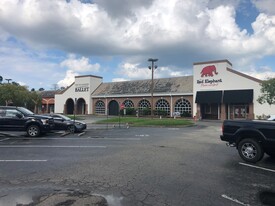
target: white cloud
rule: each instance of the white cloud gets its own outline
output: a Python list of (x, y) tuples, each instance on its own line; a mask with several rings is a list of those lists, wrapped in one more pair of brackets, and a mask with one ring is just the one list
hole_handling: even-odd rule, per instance
[(270, 72), (260, 73), (256, 71), (252, 72), (245, 72), (246, 74), (252, 77), (254, 77), (261, 80), (266, 80), (270, 78), (275, 78), (275, 72), (270, 71), (272, 72)]
[[(52, 0), (44, 1), (29, 0), (25, 1), (13, 0), (1, 0), (0, 7), (4, 11), (0, 13), (0, 24), (5, 30), (13, 35), (23, 39), (33, 45), (62, 49), (68, 52), (86, 55), (139, 55), (145, 52), (165, 56), (165, 54), (173, 49), (177, 51), (177, 64), (183, 59), (180, 54), (189, 49), (196, 49), (189, 53), (204, 56), (204, 51), (208, 53), (209, 58), (218, 53), (225, 54), (224, 50), (230, 45), (233, 51), (243, 50), (240, 46), (246, 35), (245, 31), (240, 31), (234, 20), (235, 16), (235, 12), (234, 7), (238, 1), (232, 1), (232, 4), (221, 5), (224, 1), (173, 0), (167, 1), (160, 0), (148, 1), (150, 3), (134, 1), (123, 6), (129, 9), (130, 14), (125, 11), (126, 13), (118, 18), (112, 18), (116, 14), (110, 13), (116, 9), (111, 7), (112, 3), (104, 1), (97, 4), (83, 4), (79, 1), (73, 0), (69, 2)], [(121, 1), (125, 3), (124, 0), (116, 0), (114, 4)], [(213, 8), (209, 9), (210, 4)]]
[(258, 39), (259, 42), (261, 42), (261, 45), (266, 46), (265, 49), (267, 54), (274, 54), (275, 52), (275, 47), (274, 49), (275, 41), (275, 16), (269, 16), (265, 14), (260, 14), (252, 25), (253, 28), (255, 33), (252, 39)]
[[(32, 51), (27, 47), (16, 47), (13, 43), (0, 41), (0, 66), (1, 70), (0, 75), (4, 78), (9, 78), (13, 81), (17, 82), (30, 88), (38, 89), (38, 87), (50, 88), (52, 84), (55, 84), (61, 76), (61, 72), (59, 72), (59, 65), (53, 62), (49, 62), (45, 59), (40, 57), (36, 51)], [(52, 78), (45, 78), (50, 77)]]
[(78, 59), (76, 59), (75, 55), (69, 55), (69, 58), (61, 62), (61, 67), (65, 67), (69, 69), (70, 70), (77, 72), (98, 72), (100, 68), (100, 65), (98, 63), (94, 64), (90, 64), (89, 61), (89, 59), (85, 57), (82, 57)]
[(119, 82), (128, 81), (128, 79), (122, 78), (114, 78), (113, 77), (112, 82)]
[(64, 79), (59, 81), (58, 84), (61, 87), (66, 87), (73, 83), (75, 79), (75, 76), (78, 76), (80, 72), (81, 73), (87, 73), (87, 72), (91, 73), (95, 73), (99, 71), (100, 67), (100, 66), (98, 63), (94, 64), (90, 64), (89, 61), (89, 59), (85, 57), (82, 57), (78, 59), (76, 57), (74, 54), (70, 54), (67, 59), (61, 62), (59, 66), (64, 67), (68, 69), (64, 78)]
[[(117, 78), (112, 81), (117, 80), (134, 80), (147, 79), (151, 79), (152, 77), (152, 70), (151, 70), (148, 68), (140, 67), (139, 64), (123, 63), (125, 64), (122, 64), (119, 71), (118, 72), (119, 75), (123, 77), (119, 78)], [(156, 67), (158, 68), (154, 70), (154, 78), (164, 78), (181, 76), (192, 75), (191, 71), (187, 72), (185, 71), (181, 71), (175, 68), (174, 69), (167, 67)]]
[(72, 84), (75, 80), (75, 76), (78, 76), (79, 74), (71, 70), (67, 70), (66, 73), (65, 78), (62, 80), (61, 80), (57, 83), (59, 87), (66, 87)]
[(125, 63), (120, 66), (121, 67), (119, 71), (118, 72), (119, 75), (123, 77), (122, 78), (126, 77), (126, 79), (132, 79), (130, 80), (136, 79), (134, 80), (141, 79), (149, 79), (150, 77), (150, 73), (148, 68), (143, 68), (139, 67), (139, 64), (138, 64)]
[(246, 33), (245, 31), (241, 32), (235, 22), (235, 11), (233, 7), (225, 6), (220, 6), (216, 8), (208, 11), (209, 21), (209, 23), (206, 28), (206, 33), (211, 39), (224, 40), (224, 41), (229, 40), (233, 40), (237, 41), (242, 39)]
[(265, 80), (269, 78), (275, 78), (275, 71), (273, 71), (271, 67), (266, 66), (258, 67), (256, 69), (255, 65), (253, 66), (251, 66), (248, 70), (242, 71), (244, 73), (252, 77), (254, 77), (261, 80)]
[(252, 0), (252, 1), (255, 5), (260, 11), (261, 12), (267, 13), (273, 15), (275, 15), (275, 11), (274, 2), (275, 4), (274, 0)]
[(180, 70), (175, 68), (173, 69), (170, 67), (159, 67), (155, 72), (156, 76), (155, 74), (156, 78), (176, 77), (183, 76), (192, 75), (191, 67), (190, 70)]
[[(69, 53), (79, 54), (80, 58), (72, 56), (62, 62), (59, 66), (68, 68), (67, 75), (61, 82), (65, 84), (73, 73), (98, 72), (102, 67), (97, 63), (92, 65), (87, 57), (94, 56), (118, 56), (123, 58), (122, 62), (128, 62), (121, 65), (119, 73), (122, 79), (138, 79), (151, 78), (150, 72), (146, 66), (134, 60), (137, 55), (145, 60), (149, 57), (156, 57), (160, 59), (159, 68), (155, 71), (156, 77), (165, 77), (177, 75), (185, 75), (191, 73), (184, 68), (190, 68), (194, 62), (228, 58), (236, 66), (247, 67), (265, 55), (275, 55), (275, 21), (273, 0), (252, 0), (256, 7), (262, 12), (252, 25), (255, 33), (249, 34), (236, 24), (236, 9), (241, 0), (233, 0), (229, 1), (223, 0), (171, 0), (167, 1), (159, 0), (135, 0), (131, 1), (123, 0), (96, 0), (89, 4), (84, 4), (77, 0), (65, 1), (49, 0), (45, 1), (29, 0), (0, 0), (0, 39), (6, 39), (8, 34), (32, 47), (41, 49), (57, 49)], [(18, 64), (17, 69), (23, 68)]]

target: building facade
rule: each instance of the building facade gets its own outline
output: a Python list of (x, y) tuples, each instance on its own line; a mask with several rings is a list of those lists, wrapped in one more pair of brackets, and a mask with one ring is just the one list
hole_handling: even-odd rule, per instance
[(275, 114), (275, 107), (267, 104), (260, 104), (256, 101), (260, 94), (261, 84), (261, 80), (249, 76), (232, 69), (232, 64), (227, 60), (218, 60), (220, 61), (199, 62), (193, 64), (193, 76), (187, 76), (170, 78), (154, 79), (153, 103), (151, 97), (151, 80), (140, 80), (120, 82), (103, 83), (101, 77), (90, 75), (75, 77), (75, 82), (69, 87), (61, 93), (55, 95), (55, 113), (80, 114), (117, 115), (122, 108), (131, 108), (138, 112), (148, 109), (160, 110), (164, 111), (167, 115), (172, 117), (175, 112), (179, 112), (185, 116), (191, 116), (200, 119), (217, 119), (221, 120), (228, 119), (253, 119), (264, 114)]
[(256, 101), (260, 94), (261, 84), (262, 81), (253, 77), (244, 74), (232, 69), (232, 64), (227, 60), (220, 60), (222, 61), (204, 62), (194, 63), (193, 67), (194, 71), (193, 92), (194, 96), (193, 101), (194, 106), (193, 108), (193, 112), (198, 118), (207, 119), (254, 119), (264, 114), (270, 114), (275, 113), (275, 107), (267, 104), (260, 104)]
[(172, 116), (174, 112), (179, 112), (182, 114), (192, 114), (193, 100), (192, 96), (193, 78), (192, 76), (187, 76), (183, 77), (155, 79), (154, 84), (153, 103), (152, 101), (150, 87), (151, 89), (151, 80), (128, 81), (124, 82), (103, 83), (92, 93), (93, 107), (94, 108), (93, 113), (96, 114), (100, 114), (100, 110), (102, 114), (117, 115), (120, 108), (133, 108), (140, 113), (144, 110), (149, 109), (153, 106), (153, 110), (158, 111), (160, 110), (165, 111), (165, 115)]
[(50, 90), (48, 91), (41, 91), (39, 92), (42, 97), (42, 103), (40, 108), (39, 106), (39, 111), (37, 112), (42, 113), (52, 113), (54, 112), (55, 102), (55, 94), (56, 94), (59, 92), (54, 90)]
[(77, 114), (92, 114), (92, 109), (91, 105), (92, 103), (91, 94), (102, 82), (102, 77), (95, 76), (91, 75), (86, 75), (84, 76), (76, 76), (75, 78), (75, 82), (66, 89), (64, 90), (60, 93), (55, 95), (55, 112), (58, 113), (70, 114), (74, 114), (74, 112)]

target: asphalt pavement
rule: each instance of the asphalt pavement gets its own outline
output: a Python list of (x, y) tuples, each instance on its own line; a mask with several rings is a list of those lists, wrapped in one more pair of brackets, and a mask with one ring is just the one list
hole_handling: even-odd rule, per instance
[(94, 199), (101, 198), (101, 204), (105, 204), (104, 199), (109, 206), (148, 205), (173, 206), (184, 205), (247, 205), (275, 205), (272, 199), (275, 189), (275, 161), (266, 156), (262, 161), (256, 164), (248, 164), (242, 161), (235, 148), (226, 147), (224, 142), (220, 141), (219, 136), (221, 132), (221, 122), (211, 122), (199, 121), (194, 127), (172, 128), (165, 128), (143, 127), (139, 128), (110, 125), (101, 128), (94, 125), (94, 119), (99, 117), (90, 116), (85, 120), (88, 126), (87, 132), (80, 134), (70, 134), (63, 136), (59, 133), (51, 133), (39, 138), (29, 138), (21, 134), (8, 133), (12, 136), (0, 136), (0, 205), (62, 205), (81, 204), (77, 201), (82, 201), (91, 206)]

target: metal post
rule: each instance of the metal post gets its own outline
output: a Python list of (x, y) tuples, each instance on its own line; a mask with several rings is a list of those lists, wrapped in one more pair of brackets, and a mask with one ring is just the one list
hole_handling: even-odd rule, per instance
[(119, 128), (121, 128), (121, 124), (120, 115), (121, 106), (120, 102), (118, 102), (119, 106), (118, 108), (119, 116)]
[(152, 74), (151, 85), (151, 117), (152, 119), (154, 115), (153, 113), (153, 109), (154, 105), (153, 102), (153, 98), (154, 82), (154, 69), (158, 68), (156, 67), (158, 66), (154, 65), (154, 62), (158, 61), (158, 59), (149, 58), (148, 61), (152, 63), (151, 64), (152, 66), (147, 67), (152, 70)]
[(75, 98), (74, 109), (74, 128), (75, 126), (75, 118), (77, 106), (77, 98)]

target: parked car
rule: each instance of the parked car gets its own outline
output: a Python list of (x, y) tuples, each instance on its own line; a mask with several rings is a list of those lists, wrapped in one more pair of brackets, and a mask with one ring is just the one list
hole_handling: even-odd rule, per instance
[(54, 120), (54, 126), (53, 130), (64, 130), (68, 131), (72, 133), (75, 132), (81, 132), (85, 130), (87, 128), (86, 123), (82, 122), (83, 121), (74, 120), (64, 115), (60, 114), (56, 114), (52, 113), (53, 114), (45, 114), (48, 116), (52, 117)]
[(270, 117), (266, 120), (275, 121), (275, 115), (270, 115)]
[(54, 122), (52, 117), (40, 115), (37, 115), (27, 109), (23, 107), (7, 106), (0, 106), (0, 130), (5, 131), (26, 131), (28, 136), (35, 137), (39, 136), (43, 133), (48, 132), (54, 127)]
[(253, 120), (224, 120), (222, 128), (222, 135), (220, 136), (221, 140), (227, 142), (227, 146), (236, 147), (242, 159), (248, 162), (256, 163), (262, 159), (265, 153), (275, 159), (275, 121)]

